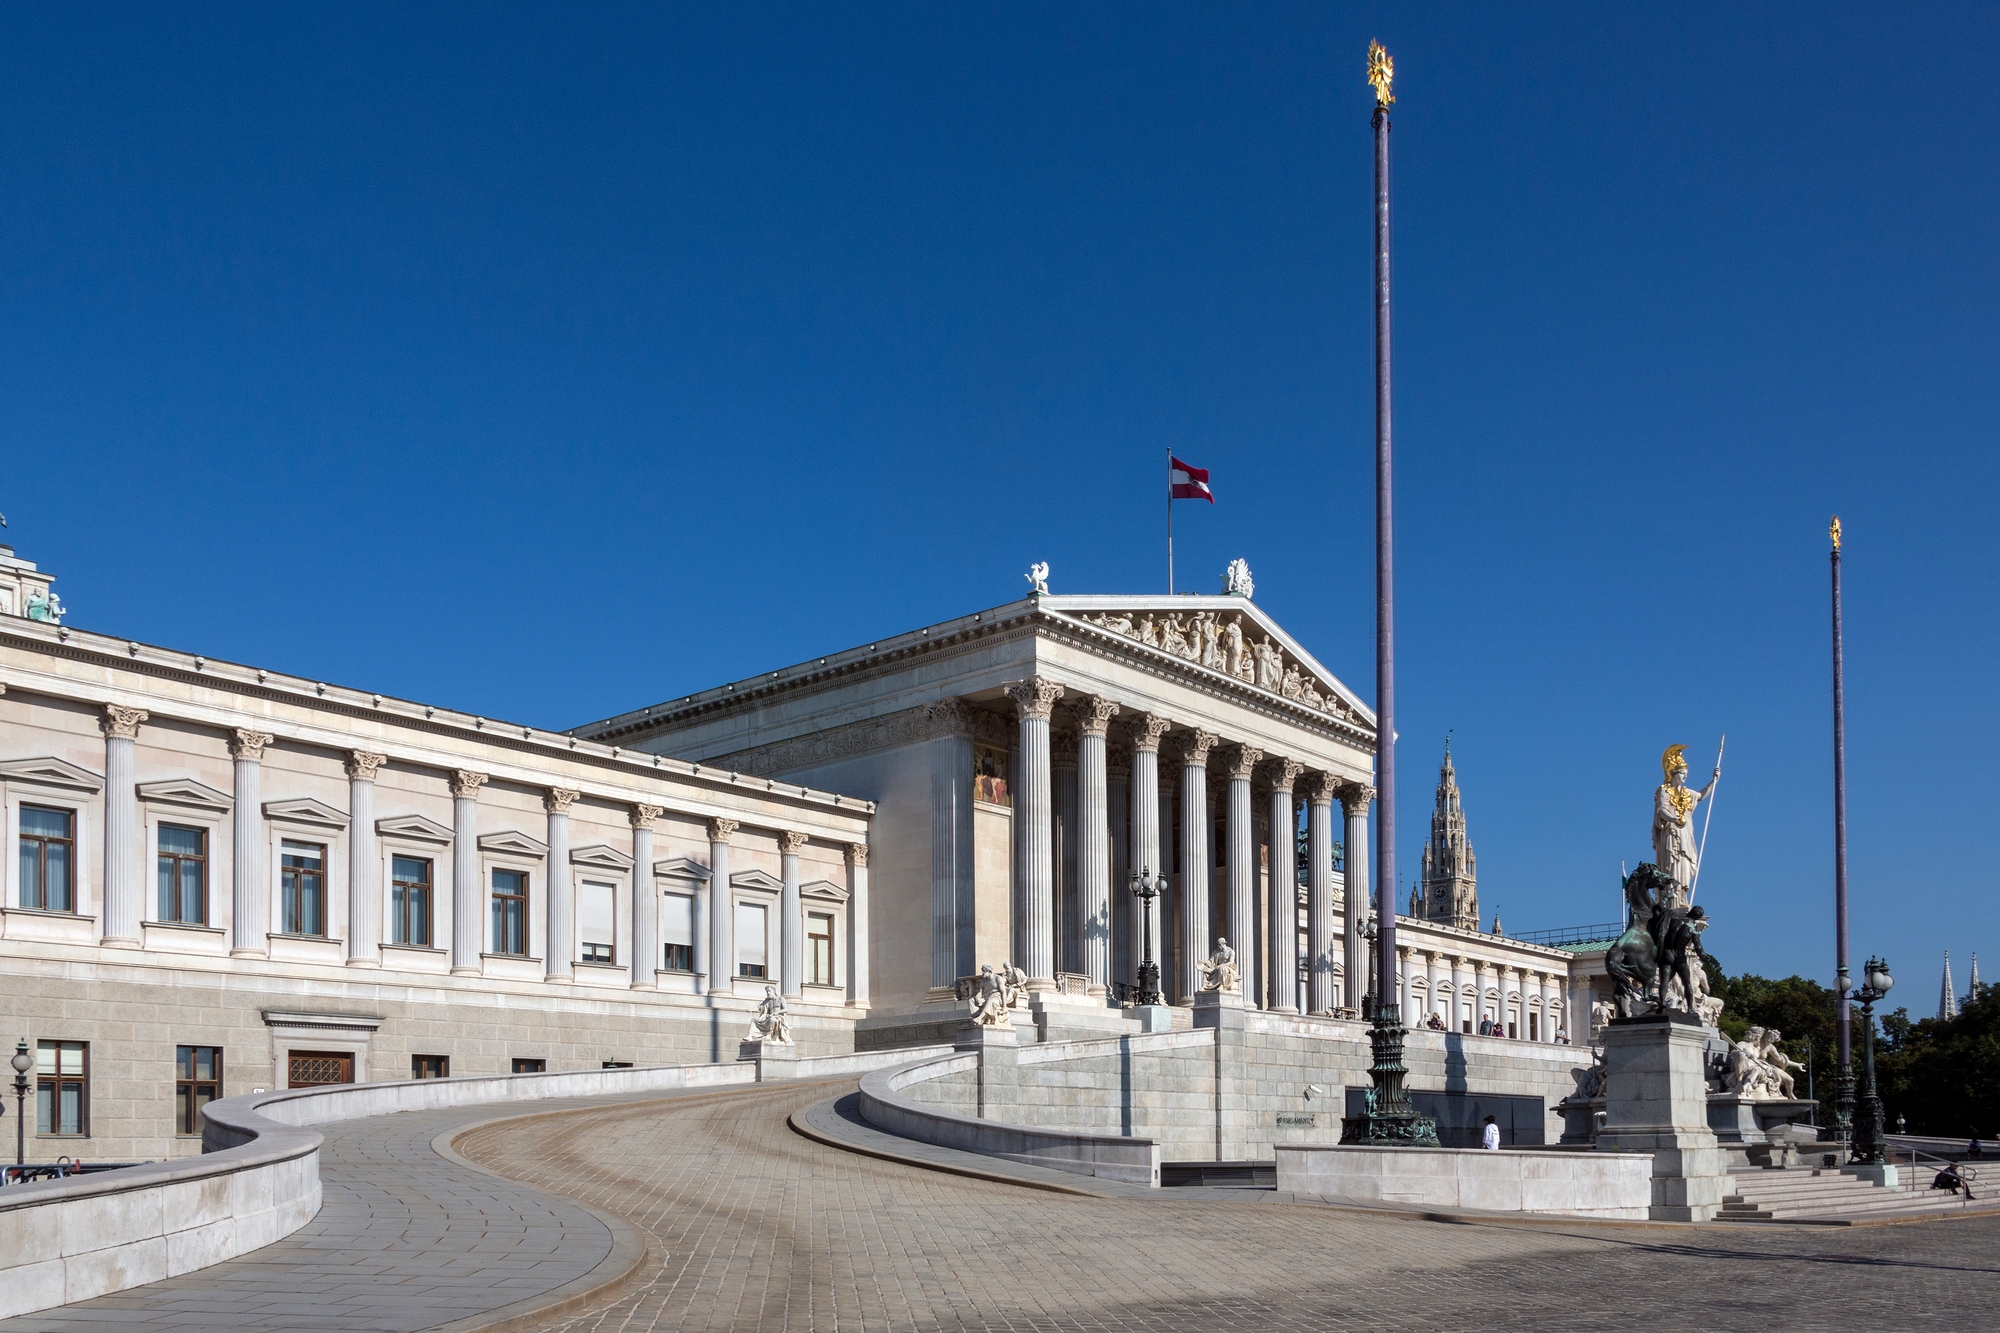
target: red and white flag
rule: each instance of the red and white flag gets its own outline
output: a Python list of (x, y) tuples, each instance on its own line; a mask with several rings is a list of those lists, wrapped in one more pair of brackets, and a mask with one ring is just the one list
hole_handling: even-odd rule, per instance
[(1214, 498), (1208, 484), (1209, 472), (1205, 469), (1193, 467), (1170, 455), (1170, 499), (1201, 499), (1213, 503)]

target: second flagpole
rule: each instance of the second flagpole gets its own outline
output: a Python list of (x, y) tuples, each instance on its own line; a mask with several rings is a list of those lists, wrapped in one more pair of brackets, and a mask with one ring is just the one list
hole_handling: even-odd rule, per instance
[(1167, 505), (1167, 543), (1169, 558), (1169, 592), (1171, 596), (1174, 591), (1174, 562), (1172, 517), (1173, 487), (1173, 457), (1171, 448), (1169, 448), (1169, 483)]

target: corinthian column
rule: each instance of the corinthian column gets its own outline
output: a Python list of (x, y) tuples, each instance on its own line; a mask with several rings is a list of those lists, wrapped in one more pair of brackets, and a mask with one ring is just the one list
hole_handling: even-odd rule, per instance
[(1106, 751), (1108, 722), (1118, 711), (1118, 704), (1098, 696), (1085, 696), (1079, 701), (1078, 786), (1076, 841), (1077, 888), (1079, 901), (1081, 962), (1093, 996), (1109, 993), (1111, 929), (1111, 856)]
[(1358, 1012), (1368, 976), (1367, 946), (1360, 929), (1370, 909), (1368, 839), (1368, 809), (1375, 796), (1375, 789), (1364, 784), (1348, 783), (1339, 790), (1345, 817), (1343, 857), (1346, 912), (1345, 937), (1346, 1004)]
[(1280, 758), (1272, 767), (1269, 815), (1269, 947), (1270, 1005), (1276, 1011), (1297, 1013), (1302, 1011), (1298, 992), (1296, 818), (1293, 797), (1294, 785), (1304, 766), (1293, 760)]
[(455, 975), (480, 975), (484, 896), (479, 873), (477, 800), (480, 788), (489, 781), (488, 775), (456, 769), (450, 782), (454, 813), (452, 910), (453, 914), (451, 972)]
[[(1131, 826), (1129, 862), (1134, 869), (1153, 877), (1164, 876), (1167, 868), (1162, 857), (1158, 765), (1160, 740), (1170, 724), (1160, 715), (1140, 713), (1132, 717), (1132, 753), (1129, 806)], [(1156, 901), (1150, 914), (1136, 895), (1128, 895), (1130, 916), (1129, 982), (1138, 983), (1138, 970), (1149, 949), (1155, 962), (1163, 961), (1160, 926), (1164, 897)], [(1150, 940), (1146, 936), (1150, 916)]]
[(273, 736), (269, 733), (239, 729), (232, 732), (229, 747), (234, 769), (234, 796), (232, 816), (232, 956), (261, 956), (266, 954), (270, 918), (268, 894), (269, 849), (264, 845), (261, 797), (261, 759)]
[(777, 835), (781, 859), (780, 981), (783, 997), (797, 1000), (802, 994), (803, 959), (803, 927), (799, 854), (807, 840), (807, 834), (786, 830)]
[(661, 806), (640, 803), (632, 806), (628, 814), (633, 839), (632, 922), (632, 954), (629, 970), (629, 984), (632, 989), (657, 990), (657, 972), (663, 961), (659, 938), (658, 915), (659, 898), (653, 875), (654, 824), (663, 812)]
[(866, 841), (847, 844), (849, 883), (848, 930), (851, 953), (849, 968), (849, 1003), (866, 1008), (870, 1000), (870, 965), (868, 847)]
[(1226, 857), (1228, 931), (1237, 952), (1246, 1006), (1264, 1008), (1264, 973), (1256, 946), (1256, 839), (1253, 818), (1252, 781), (1256, 765), (1261, 761), (1263, 752), (1247, 745), (1235, 745), (1227, 752)]
[(1021, 965), (1028, 975), (1030, 990), (1048, 991), (1054, 989), (1053, 851), (1049, 722), (1053, 706), (1063, 693), (1063, 687), (1043, 677), (1032, 677), (1006, 685), (1006, 691), (1018, 706), (1020, 789), (1014, 813), (1018, 904), (1023, 956)]
[(730, 839), (740, 826), (740, 821), (724, 818), (710, 819), (708, 831), (710, 843), (709, 914), (710, 932), (708, 994), (713, 995), (732, 995), (735, 965), (733, 927), (734, 923), (733, 895), (730, 883)]
[(1336, 950), (1332, 911), (1332, 821), (1331, 808), (1336, 782), (1328, 773), (1313, 773), (1307, 780), (1305, 791), (1308, 804), (1308, 859), (1307, 872), (1308, 966), (1310, 994), (1305, 1000), (1308, 1013), (1329, 1014), (1342, 1002), (1336, 993), (1334, 963)]
[(549, 788), (544, 793), (548, 850), (544, 932), (545, 980), (560, 984), (573, 982), (575, 945), (574, 930), (573, 876), (570, 867), (570, 809), (581, 793), (573, 789)]
[(106, 704), (100, 726), (105, 738), (106, 762), (104, 837), (104, 886), (101, 943), (115, 947), (140, 947), (141, 893), (140, 858), (140, 827), (137, 807), (134, 745), (138, 728), (150, 716), (145, 710)]
[[(1210, 931), (1210, 865), (1206, 759), (1220, 737), (1199, 729), (1180, 734), (1182, 767), (1181, 805), (1182, 849), (1182, 919), (1180, 996), (1190, 1001), (1200, 988), (1199, 963), (1209, 957), (1216, 943)], [(1241, 943), (1234, 946), (1241, 957)]]
[(349, 753), (346, 769), (350, 784), (347, 966), (379, 966), (382, 894), (379, 859), (376, 852), (372, 796), (377, 772), (387, 756), (355, 749)]

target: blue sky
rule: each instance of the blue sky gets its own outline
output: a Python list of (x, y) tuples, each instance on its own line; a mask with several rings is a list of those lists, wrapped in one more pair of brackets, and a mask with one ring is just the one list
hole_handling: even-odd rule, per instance
[(1934, 1005), (1939, 951), (2000, 953), (1992, 843), (1996, 733), (1995, 389), (2000, 13), (1989, 7), (1553, 7), (1053, 6), (661, 7), (9, 8), (0, 19), (0, 498), (19, 553), (56, 571), (77, 625), (552, 727), (590, 719), (1015, 598), (1039, 558), (1059, 592), (1163, 588), (1162, 455), (1211, 467), (1219, 503), (1179, 508), (1181, 586), (1209, 588), (1232, 556), (1250, 560), (1262, 603), (1366, 698), (1373, 695), (1368, 39), (1395, 54), (1401, 867), (1415, 871), (1443, 736), (1452, 730), (1487, 907), (1515, 931), (1610, 919), (1619, 862), (1643, 859), (1659, 750), (1687, 741), (1700, 777), (1721, 731), (1731, 738), (1701, 897), (1719, 920), (1709, 940), (1729, 969), (1828, 976), (1832, 949), (1826, 518), (1847, 521), (1853, 947), (1887, 952), (1918, 1010)]

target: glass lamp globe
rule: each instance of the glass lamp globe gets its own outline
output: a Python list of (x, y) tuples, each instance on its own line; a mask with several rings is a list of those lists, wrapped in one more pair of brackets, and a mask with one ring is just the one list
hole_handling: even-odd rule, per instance
[(1877, 992), (1885, 994), (1892, 988), (1893, 980), (1885, 961), (1872, 957), (1866, 966), (1865, 975), (1868, 986)]
[(25, 1075), (34, 1065), (34, 1057), (29, 1054), (26, 1047), (25, 1039), (21, 1039), (10, 1062), (17, 1074)]

